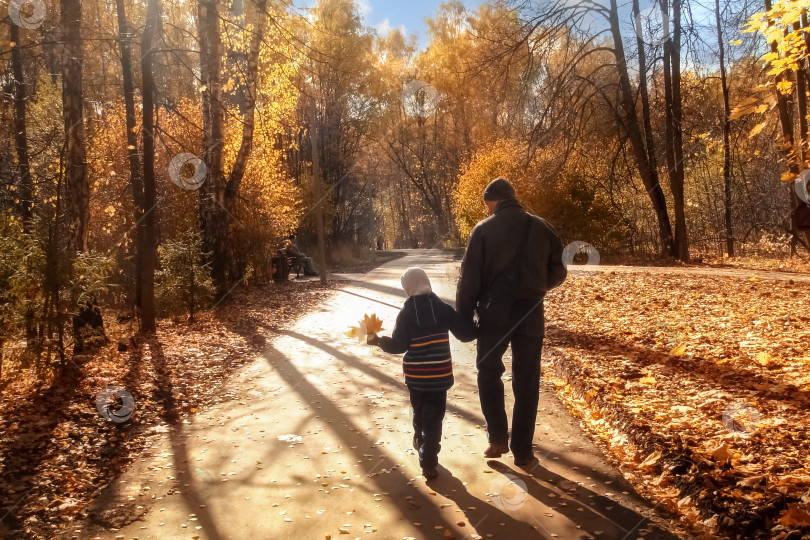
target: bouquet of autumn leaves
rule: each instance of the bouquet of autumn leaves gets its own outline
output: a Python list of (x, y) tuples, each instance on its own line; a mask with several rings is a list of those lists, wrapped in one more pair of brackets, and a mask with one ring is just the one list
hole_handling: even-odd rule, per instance
[(370, 316), (365, 313), (363, 319), (359, 322), (357, 326), (351, 326), (349, 330), (346, 332), (346, 336), (353, 339), (356, 338), (359, 342), (363, 342), (367, 336), (372, 337), (376, 335), (383, 330), (382, 321), (376, 317), (376, 313)]

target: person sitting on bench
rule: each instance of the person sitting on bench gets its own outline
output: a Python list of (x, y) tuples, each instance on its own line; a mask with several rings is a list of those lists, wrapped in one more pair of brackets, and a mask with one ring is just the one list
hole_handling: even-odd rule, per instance
[(302, 252), (295, 242), (296, 236), (295, 234), (290, 234), (284, 250), (287, 257), (298, 259), (303, 268), (305, 276), (317, 276), (318, 272), (313, 259)]

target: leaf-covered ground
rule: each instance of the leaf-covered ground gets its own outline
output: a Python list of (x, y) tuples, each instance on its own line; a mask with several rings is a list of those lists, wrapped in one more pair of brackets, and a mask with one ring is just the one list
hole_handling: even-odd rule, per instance
[(545, 376), (553, 381), (571, 411), (579, 416), (641, 493), (689, 521), (700, 535), (745, 538), (801, 538), (810, 533), (810, 349), (810, 283), (739, 277), (694, 275), (673, 268), (669, 273), (574, 271), (565, 285), (549, 294), (546, 303), (548, 327), (544, 360)]
[[(201, 315), (193, 325), (162, 320), (156, 339), (136, 339), (136, 346), (125, 352), (118, 352), (116, 340), (85, 364), (73, 366), (61, 377), (46, 387), (32, 388), (28, 379), (21, 375), (11, 381), (4, 379), (0, 404), (0, 537), (53, 538), (59, 530), (86, 513), (89, 502), (121, 471), (131, 462), (156, 434), (155, 426), (179, 420), (203, 406), (230, 398), (229, 388), (223, 384), (229, 375), (254, 357), (264, 346), (264, 339), (243, 321), (261, 321), (265, 328), (281, 330), (289, 327), (330, 292), (331, 288), (310, 281), (235, 290), (232, 298), (214, 312)], [(134, 413), (126, 422), (116, 423), (103, 419), (96, 407), (97, 397), (110, 383), (122, 387), (134, 397)], [(101, 520), (115, 520), (117, 516), (97, 516)]]
[[(810, 403), (810, 295), (810, 285), (806, 282), (770, 281), (738, 274), (732, 276), (692, 274), (678, 268), (638, 270), (587, 274), (575, 270), (564, 286), (550, 294), (546, 302), (548, 326), (544, 371), (573, 413), (581, 419), (637, 490), (692, 525), (700, 535), (746, 538), (799, 538), (809, 533), (810, 435), (806, 422)], [(3, 382), (0, 410), (0, 537), (52, 537), (86, 514), (102, 526), (116, 528), (140, 517), (136, 511), (92, 515), (90, 501), (158, 436), (159, 426), (178, 421), (208, 404), (237, 398), (240, 390), (223, 385), (227, 377), (265, 347), (262, 329), (275, 333), (291, 326), (299, 315), (319, 305), (329, 290), (313, 282), (235, 291), (234, 298), (192, 326), (163, 320), (157, 340), (142, 341), (125, 353), (116, 352), (116, 343), (49, 386), (32, 390), (23, 377)], [(98, 394), (110, 383), (120, 385), (133, 395), (136, 407), (130, 421), (118, 424), (104, 420), (95, 408)]]

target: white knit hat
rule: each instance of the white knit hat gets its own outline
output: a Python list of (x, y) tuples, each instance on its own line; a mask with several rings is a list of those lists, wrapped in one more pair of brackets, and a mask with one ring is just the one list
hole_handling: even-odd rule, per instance
[(431, 293), (432, 291), (431, 285), (428, 277), (425, 271), (418, 267), (410, 267), (401, 275), (401, 284), (408, 297)]

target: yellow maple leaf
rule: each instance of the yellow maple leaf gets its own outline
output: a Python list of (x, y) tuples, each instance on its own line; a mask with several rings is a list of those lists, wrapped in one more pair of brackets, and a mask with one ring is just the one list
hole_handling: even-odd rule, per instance
[(681, 344), (676, 346), (672, 349), (671, 350), (669, 354), (672, 356), (683, 356), (686, 350), (686, 344)]
[(789, 81), (781, 81), (777, 83), (777, 89), (784, 95), (789, 95), (792, 91), (793, 87), (793, 83)]
[(352, 325), (346, 333), (345, 331), (345, 335), (350, 338), (356, 338), (358, 334), (359, 330), (358, 327), (353, 326)]
[(383, 330), (382, 321), (378, 318), (375, 313), (370, 316), (365, 314), (361, 324), (365, 325), (366, 331), (369, 334), (376, 334)]
[(774, 358), (767, 352), (761, 352), (757, 355), (756, 360), (760, 365), (764, 366), (768, 366)]

